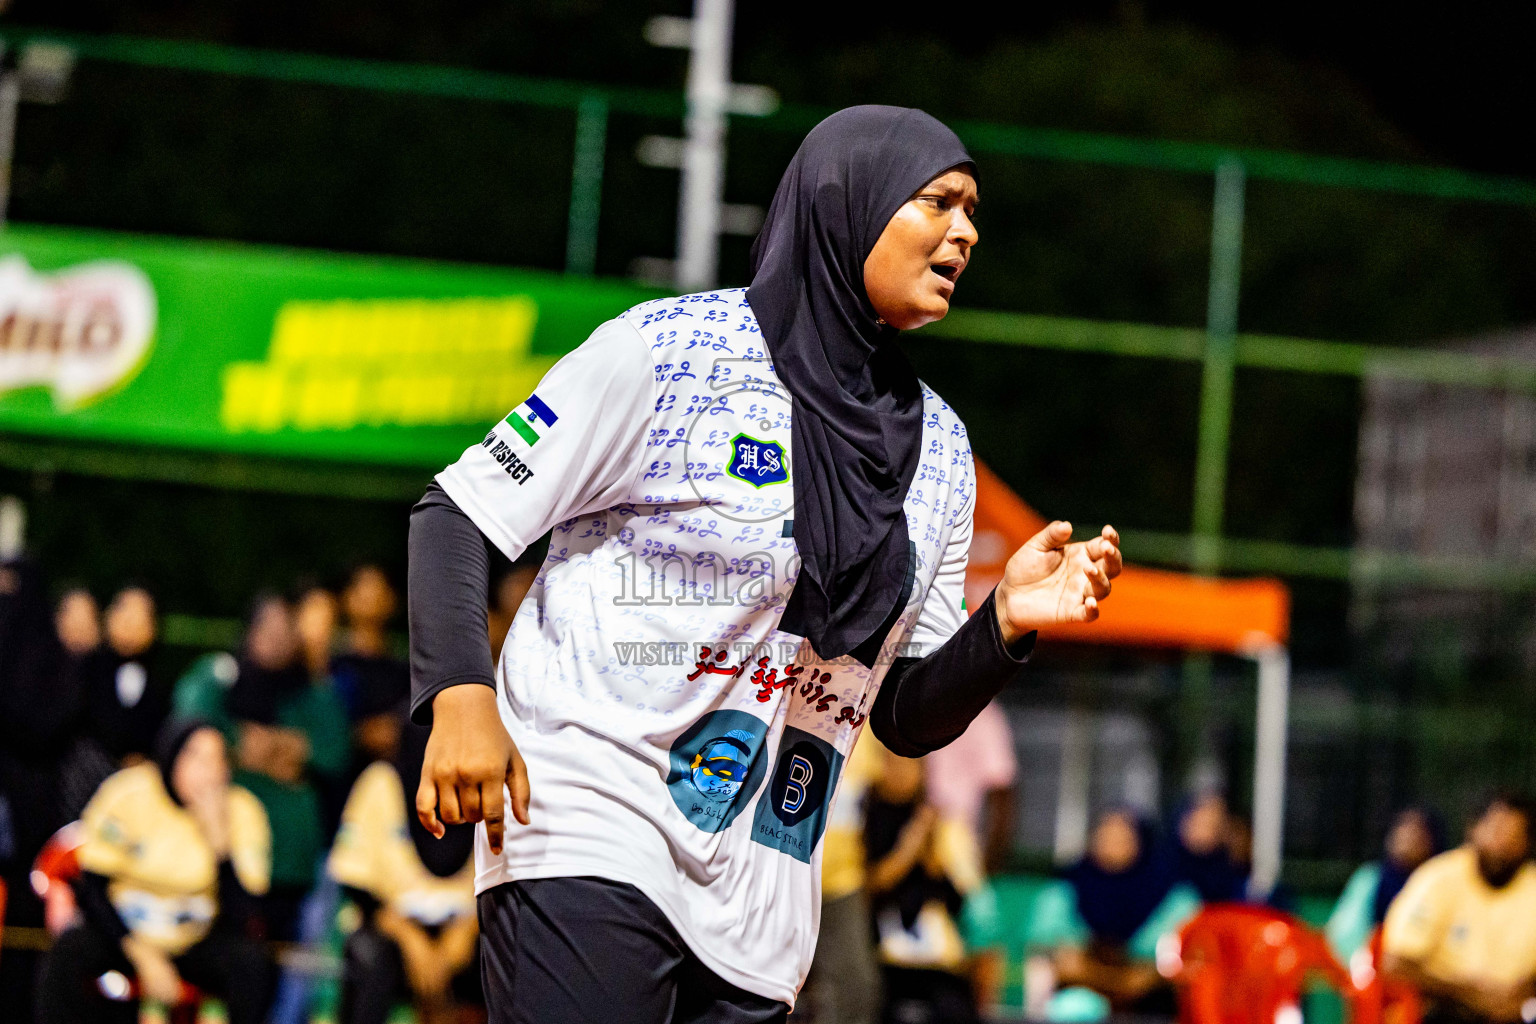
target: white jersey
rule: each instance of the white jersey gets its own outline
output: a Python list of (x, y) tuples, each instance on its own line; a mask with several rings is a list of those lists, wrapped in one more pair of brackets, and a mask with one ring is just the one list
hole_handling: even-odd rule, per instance
[(634, 885), (660, 908), (704, 965), (742, 989), (792, 1004), (811, 962), (819, 924), (820, 841), (842, 765), (855, 743), (892, 656), (921, 656), (959, 629), (975, 487), (968, 437), (956, 413), (924, 386), (922, 462), (904, 503), (915, 557), (911, 595), (873, 671), (847, 658), (821, 663), (802, 639), (777, 628), (799, 567), (793, 533), (791, 403), (769, 360), (743, 289), (652, 300), (606, 323), (551, 369), (530, 398), (437, 478), (446, 493), (509, 558), (553, 528), (549, 554), (506, 639), (497, 673), (499, 713), (527, 763), (532, 795), (530, 827), (509, 822), (502, 856), (491, 854), (482, 825), (476, 844), (477, 891), (517, 879), (591, 875)]

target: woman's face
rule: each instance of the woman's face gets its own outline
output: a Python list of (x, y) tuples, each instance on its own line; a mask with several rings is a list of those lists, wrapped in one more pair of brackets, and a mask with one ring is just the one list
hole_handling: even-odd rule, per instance
[(59, 640), (69, 653), (76, 656), (86, 654), (98, 646), (101, 640), (101, 629), (97, 604), (89, 592), (84, 590), (73, 590), (64, 595), (59, 604), (56, 616), (56, 629)]
[(173, 763), (171, 783), (177, 795), (184, 804), (196, 803), (201, 795), (224, 788), (229, 784), (229, 770), (223, 737), (216, 729), (200, 727), (184, 744)]
[(105, 631), (109, 644), (118, 655), (125, 658), (135, 658), (147, 651), (153, 644), (157, 635), (156, 609), (152, 596), (143, 588), (131, 587), (118, 593), (108, 608), (105, 617)]
[(328, 652), (334, 635), (337, 616), (337, 598), (327, 590), (316, 588), (305, 592), (295, 612), (295, 625), (299, 639), (306, 651), (321, 654)]
[(1109, 874), (1120, 874), (1133, 867), (1141, 854), (1140, 839), (1135, 823), (1123, 814), (1109, 814), (1102, 819), (1092, 834), (1090, 844), (1090, 857), (1099, 868)]
[(1186, 814), (1179, 824), (1179, 834), (1184, 845), (1190, 852), (1200, 855), (1213, 853), (1222, 845), (1227, 823), (1227, 809), (1223, 796), (1211, 794), (1201, 798)]
[(280, 598), (271, 598), (263, 601), (256, 610), (247, 637), (247, 651), (252, 661), (259, 667), (270, 670), (285, 669), (291, 665), (298, 651), (299, 639), (295, 628), (291, 608)]
[(910, 330), (945, 317), (958, 278), (965, 268), (979, 236), (972, 221), (978, 199), (977, 182), (968, 169), (955, 169), (936, 177), (895, 213), (881, 234), (864, 265), (864, 284), (871, 303), (881, 320), (900, 330)]
[(1400, 867), (1410, 871), (1420, 865), (1432, 855), (1434, 842), (1429, 825), (1422, 813), (1416, 810), (1406, 810), (1399, 815), (1387, 837), (1386, 850), (1388, 857)]

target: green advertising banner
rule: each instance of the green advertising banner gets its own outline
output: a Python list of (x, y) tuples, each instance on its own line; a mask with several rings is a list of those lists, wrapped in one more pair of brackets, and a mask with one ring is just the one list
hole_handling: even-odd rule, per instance
[(633, 285), (525, 271), (43, 227), (11, 226), (0, 232), (0, 432), (75, 441), (172, 447), (215, 452), (435, 468), (448, 462), (524, 398), (558, 356), (578, 345), (600, 322), (657, 293)]

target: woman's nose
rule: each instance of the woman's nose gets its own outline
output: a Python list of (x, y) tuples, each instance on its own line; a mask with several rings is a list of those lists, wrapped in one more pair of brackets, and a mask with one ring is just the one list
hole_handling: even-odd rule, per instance
[(979, 237), (973, 222), (963, 211), (958, 211), (956, 216), (952, 221), (949, 237), (951, 241), (968, 247), (976, 245)]

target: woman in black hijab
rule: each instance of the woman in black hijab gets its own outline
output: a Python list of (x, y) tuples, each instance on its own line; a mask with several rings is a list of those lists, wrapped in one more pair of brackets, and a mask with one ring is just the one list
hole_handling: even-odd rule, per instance
[[(415, 807), (430, 832), (466, 820), (488, 824), (478, 853), (489, 1006), (495, 1021), (593, 1020), (623, 995), (625, 1019), (644, 1022), (782, 1021), (810, 962), (821, 813), (834, 796), (837, 766), (866, 722), (893, 752), (914, 757), (954, 740), (1018, 670), (1040, 625), (1093, 620), (1121, 564), (1114, 530), (1072, 545), (1070, 524), (1054, 523), (1014, 555), (996, 592), (965, 622), (960, 596), (974, 489), (963, 425), (919, 381), (897, 346), (899, 333), (942, 318), (975, 244), (976, 166), (954, 133), (920, 110), (865, 105), (836, 113), (811, 131), (783, 177), (754, 250), (752, 287), (648, 303), (608, 323), (549, 375), (525, 405), (441, 475), (412, 513), (409, 589), (414, 715), (433, 724)], [(793, 484), (793, 518), (771, 524), (799, 559), (761, 601), (697, 600), (689, 611), (607, 612), (637, 603), (604, 568), (643, 533), (685, 566), (744, 562), (711, 517), (786, 479)], [(686, 398), (661, 382), (709, 375), (708, 363), (655, 318), (675, 319), (731, 364), (767, 360), (765, 385), (789, 393), (789, 446), (748, 435), (780, 429), (749, 400), (714, 405), (688, 472), (713, 468), (706, 433), (732, 454), (689, 500), (668, 497), (673, 480), (641, 487), (648, 437), (685, 438)], [(545, 528), (572, 533), (580, 516), (613, 547), (598, 554), (569, 539), (557, 542), (503, 650), (500, 703), (484, 630), (490, 540), (510, 559)], [(785, 634), (804, 638), (820, 661), (815, 682), (786, 685), (807, 666), (730, 665), (722, 647), (682, 681), (664, 665), (618, 663), (608, 640), (780, 646)], [(881, 659), (882, 645), (913, 635), (922, 621), (934, 638), (924, 658)], [(529, 825), (530, 778), (539, 788), (538, 822), (508, 833), (503, 814)], [(915, 478), (930, 452), (936, 481), (920, 493)], [(722, 489), (728, 475), (758, 490)], [(668, 448), (666, 467), (685, 464)]]

